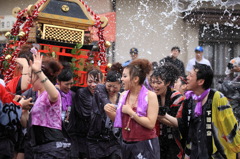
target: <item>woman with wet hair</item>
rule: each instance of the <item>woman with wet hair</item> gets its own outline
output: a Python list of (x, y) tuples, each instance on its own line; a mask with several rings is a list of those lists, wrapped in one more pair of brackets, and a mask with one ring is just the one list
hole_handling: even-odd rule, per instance
[(155, 125), (157, 118), (158, 108), (157, 101), (157, 97), (155, 93), (147, 89), (143, 84), (147, 74), (151, 71), (151, 63), (146, 59), (137, 59), (133, 61), (128, 65), (124, 69), (123, 74), (121, 79), (125, 91), (121, 95), (118, 105), (118, 109), (112, 104), (106, 104), (104, 108), (109, 118), (114, 122), (114, 126), (117, 127), (122, 128), (122, 158), (126, 159), (143, 158), (159, 159), (160, 157), (159, 142), (156, 134)]
[(174, 85), (174, 89), (175, 89), (180, 92), (180, 93), (184, 95), (187, 90), (187, 81), (186, 76), (180, 76), (177, 80)]
[(92, 106), (93, 96), (96, 88), (98, 84), (101, 84), (103, 80), (103, 75), (101, 71), (96, 68), (92, 68), (88, 70), (87, 75), (87, 87), (80, 88), (77, 90), (75, 98), (76, 104), (72, 106), (69, 121), (68, 132), (70, 136), (72, 141), (71, 158), (81, 158), (79, 159), (89, 158), (89, 152), (87, 144), (87, 136), (89, 129), (91, 118)]
[[(164, 111), (173, 116), (176, 116), (178, 110), (182, 103), (184, 99), (183, 95), (179, 92), (172, 88), (179, 76), (179, 72), (178, 70), (173, 64), (169, 63), (165, 63), (165, 64), (155, 69), (153, 73), (150, 78), (150, 82), (154, 92), (157, 94), (158, 101), (159, 111), (158, 115), (159, 115)], [(160, 116), (158, 116), (158, 120), (158, 121), (156, 125), (157, 131), (157, 135), (159, 135), (159, 140), (161, 147), (160, 146), (161, 153), (160, 151), (161, 157), (163, 159), (172, 159), (181, 158), (183, 151), (180, 141), (180, 137), (178, 131), (175, 129), (168, 126), (163, 123), (167, 121), (165, 121), (161, 120)]]
[(56, 83), (56, 78), (60, 71), (61, 71), (62, 65), (54, 59), (46, 57), (44, 60), (38, 51), (33, 57), (34, 61), (30, 63), (32, 71), (32, 78), (31, 82), (33, 91), (37, 91), (37, 99), (34, 104), (31, 110), (29, 119), (30, 123), (30, 127), (29, 131), (33, 150), (33, 159), (55, 158), (64, 159), (69, 159), (70, 144), (66, 143), (62, 131), (62, 123), (61, 116), (62, 104), (60, 94), (56, 88), (54, 84)]
[(94, 94), (93, 101), (91, 119), (89, 131), (88, 136), (88, 142), (89, 154), (91, 159), (98, 159), (102, 158), (115, 159), (121, 159), (120, 133), (120, 130), (116, 128), (113, 128), (113, 124), (109, 118), (104, 111), (104, 106), (109, 103), (117, 105), (120, 95), (121, 84), (122, 70), (123, 69), (120, 63), (116, 63), (112, 65), (112, 66), (107, 75), (105, 84), (98, 84)]

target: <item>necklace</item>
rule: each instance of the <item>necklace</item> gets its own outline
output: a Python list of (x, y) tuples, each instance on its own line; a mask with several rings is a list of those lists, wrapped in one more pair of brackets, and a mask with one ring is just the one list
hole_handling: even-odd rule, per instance
[[(130, 130), (129, 125), (131, 121), (131, 120), (133, 117), (134, 116), (129, 116), (128, 120), (127, 125), (124, 129), (124, 130), (129, 131), (131, 131), (131, 128)], [(134, 105), (135, 107), (138, 99), (138, 96), (137, 96), (134, 103), (130, 106), (132, 106), (133, 109), (134, 107)], [(128, 105), (129, 104), (129, 100), (127, 100)], [(129, 96), (130, 98), (130, 93)], [(138, 95), (139, 95), (139, 94), (138, 93)]]

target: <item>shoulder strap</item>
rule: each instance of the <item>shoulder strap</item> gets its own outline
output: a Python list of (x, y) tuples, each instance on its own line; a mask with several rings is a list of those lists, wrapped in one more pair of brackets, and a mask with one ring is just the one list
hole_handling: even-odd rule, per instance
[(212, 139), (213, 141), (212, 136), (212, 109), (213, 97), (215, 93), (215, 91), (211, 90), (210, 89), (210, 94), (209, 92), (208, 98), (206, 110), (206, 116), (205, 114), (206, 120), (205, 118), (206, 122), (206, 133), (207, 137), (208, 153), (210, 157), (211, 155), (213, 150), (212, 143)]

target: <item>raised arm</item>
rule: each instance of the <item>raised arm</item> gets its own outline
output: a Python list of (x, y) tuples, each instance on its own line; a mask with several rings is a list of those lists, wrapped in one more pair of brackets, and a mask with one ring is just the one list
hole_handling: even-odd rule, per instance
[(30, 81), (30, 75), (29, 77), (30, 73), (29, 66), (27, 61), (26, 58), (16, 58), (16, 59), (15, 61), (23, 67), (22, 71), (21, 84), (21, 90), (22, 92), (28, 89), (28, 88)]
[(45, 90), (47, 91), (49, 99), (52, 102), (56, 102), (58, 99), (58, 95), (59, 93), (56, 88), (52, 83), (46, 76), (41, 69), (42, 63), (42, 58), (43, 58), (41, 54), (40, 56), (40, 52), (39, 52), (34, 55), (33, 56), (33, 60), (34, 58), (33, 64), (31, 61), (31, 67), (33, 71), (34, 76), (37, 76), (39, 79)]

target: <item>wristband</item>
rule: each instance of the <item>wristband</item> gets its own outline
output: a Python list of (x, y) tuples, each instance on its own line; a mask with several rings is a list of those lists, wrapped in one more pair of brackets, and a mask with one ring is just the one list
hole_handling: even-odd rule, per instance
[(40, 71), (34, 72), (36, 74), (43, 72), (42, 71), (41, 69)]

